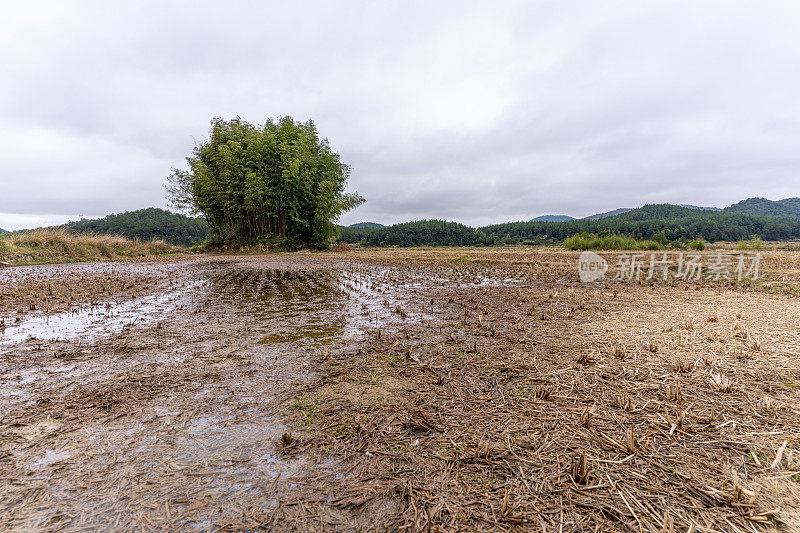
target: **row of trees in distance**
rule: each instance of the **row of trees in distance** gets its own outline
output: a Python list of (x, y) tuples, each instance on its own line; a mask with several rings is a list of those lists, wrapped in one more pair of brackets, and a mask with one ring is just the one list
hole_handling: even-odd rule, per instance
[(341, 228), (341, 241), (351, 243), (360, 243), (371, 246), (398, 246), (402, 247), (417, 246), (480, 246), (494, 244), (494, 239), (480, 231), (462, 224), (440, 220), (424, 220), (398, 224), (384, 228), (368, 227), (369, 226)]
[(697, 210), (669, 204), (653, 204), (613, 216), (597, 219), (579, 219), (560, 222), (517, 222), (492, 225), (475, 229), (459, 224), (437, 221), (422, 221), (399, 224), (385, 228), (341, 228), (341, 241), (351, 243), (360, 243), (371, 246), (458, 245), (461, 241), (465, 245), (561, 243), (573, 236), (581, 234), (621, 235), (641, 240), (655, 240), (661, 244), (676, 243), (683, 245), (697, 238), (710, 242), (723, 241), (735, 241), (760, 238), (766, 241), (800, 239), (800, 218), (788, 216), (782, 217), (748, 215), (734, 212)]
[(503, 243), (517, 243), (546, 240), (559, 241), (580, 233), (597, 234), (603, 232), (629, 236), (639, 239), (649, 239), (658, 234), (662, 235), (669, 241), (690, 240), (700, 236), (708, 242), (725, 241), (734, 241), (759, 237), (764, 240), (784, 240), (800, 238), (800, 217), (786, 217), (759, 216), (723, 211), (711, 211), (697, 210), (669, 204), (653, 204), (618, 215), (594, 220), (582, 219), (559, 222), (518, 222), (492, 225), (479, 229)]

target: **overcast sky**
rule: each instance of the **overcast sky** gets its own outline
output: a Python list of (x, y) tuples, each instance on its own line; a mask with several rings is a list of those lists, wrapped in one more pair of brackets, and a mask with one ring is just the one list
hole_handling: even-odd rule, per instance
[(661, 201), (722, 207), (753, 195), (776, 199), (800, 195), (800, 3), (793, 1), (691, 1), (393, 2), (75, 2), (4, 3), (0, 61), (0, 228), (15, 229), (153, 206), (168, 207), (162, 187), (171, 167), (181, 166), (197, 140), (206, 138), (211, 117), (240, 117), (256, 124), (281, 115), (311, 120), (353, 170), (348, 189), (366, 197), (367, 203), (342, 218), (343, 224), (367, 220), (387, 223), (424, 218), (441, 218), (479, 225), (552, 213), (578, 216)]

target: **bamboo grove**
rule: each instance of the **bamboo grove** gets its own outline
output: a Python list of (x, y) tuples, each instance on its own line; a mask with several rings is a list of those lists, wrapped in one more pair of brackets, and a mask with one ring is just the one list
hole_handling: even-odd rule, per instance
[(267, 121), (263, 126), (253, 125), (238, 118), (229, 121), (217, 118), (212, 120), (209, 139), (197, 145), (187, 160), (188, 170), (172, 169), (167, 188), (172, 205), (203, 216), (211, 228), (213, 242), (221, 244), (239, 244), (257, 242), (276, 242), (288, 247), (306, 246), (323, 249), (337, 233), (335, 222), (341, 214), (365, 201), (356, 194), (344, 192), (350, 170), (331, 149), (326, 138), (321, 140), (312, 121), (301, 123), (287, 117)]

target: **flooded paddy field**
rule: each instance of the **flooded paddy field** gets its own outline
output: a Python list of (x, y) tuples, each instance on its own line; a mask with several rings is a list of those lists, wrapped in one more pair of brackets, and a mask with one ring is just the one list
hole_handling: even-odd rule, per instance
[(0, 530), (143, 529), (222, 530), (337, 530), (732, 531), (797, 531), (800, 525), (800, 302), (794, 287), (799, 255), (781, 251), (765, 257), (764, 268), (771, 276), (762, 284), (610, 281), (583, 285), (576, 276), (577, 253), (518, 248), (507, 250), (385, 250), (322, 254), (196, 257), (164, 261), (8, 268), (0, 272), (0, 398)]
[(402, 319), (395, 309), (406, 304), (395, 294), (401, 287), (386, 288), (382, 282), (386, 269), (288, 259), (222, 259), (175, 263), (96, 265), (13, 268), (1, 271), (8, 294), (14, 289), (24, 294), (26, 281), (63, 290), (61, 277), (92, 275), (92, 283), (101, 285), (125, 278), (139, 290), (103, 299), (99, 289), (91, 302), (76, 304), (71, 310), (46, 314), (27, 304), (27, 312), (7, 311), (0, 341), (0, 407), (4, 420), (0, 430), (0, 525), (23, 529), (168, 527), (212, 528), (241, 517), (243, 504), (257, 495), (271, 495), (292, 474), (305, 467), (306, 459), (280, 459), (278, 443), (292, 439), (276, 405), (313, 374), (308, 358), (357, 341), (368, 327), (386, 327)]

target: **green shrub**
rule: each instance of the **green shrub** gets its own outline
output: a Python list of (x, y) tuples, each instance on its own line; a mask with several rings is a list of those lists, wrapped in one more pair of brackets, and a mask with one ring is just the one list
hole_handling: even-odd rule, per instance
[(661, 246), (666, 246), (669, 242), (667, 238), (663, 232), (658, 232), (651, 237), (651, 240), (656, 242)]
[(763, 241), (759, 236), (749, 241), (743, 239), (739, 240), (737, 248), (740, 250), (749, 250), (747, 249), (761, 250), (763, 246)]
[(705, 241), (700, 236), (686, 243), (688, 248), (700, 251), (704, 250), (706, 247)]

